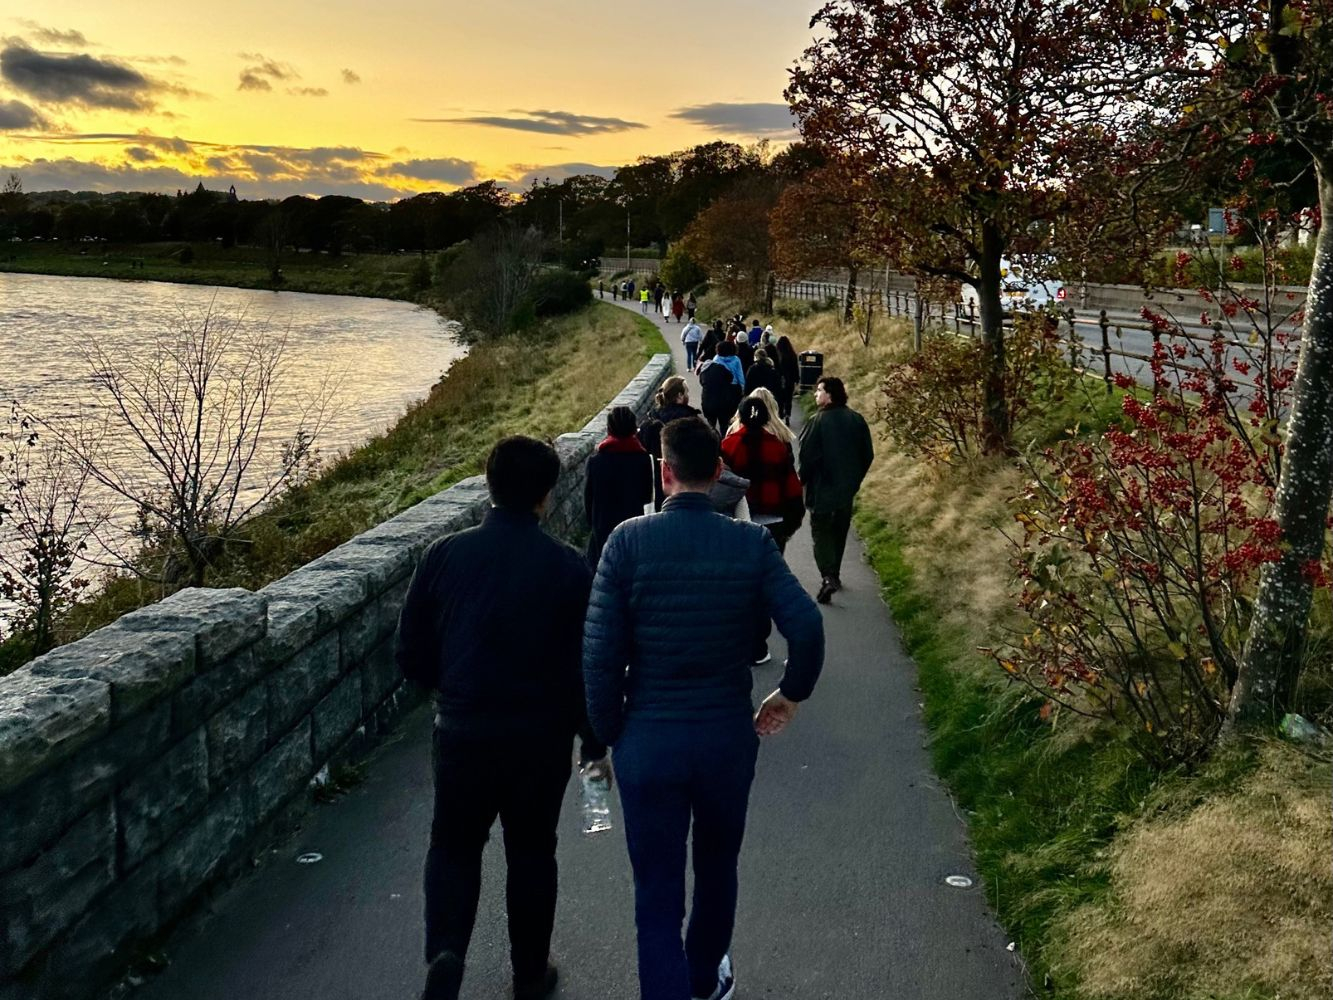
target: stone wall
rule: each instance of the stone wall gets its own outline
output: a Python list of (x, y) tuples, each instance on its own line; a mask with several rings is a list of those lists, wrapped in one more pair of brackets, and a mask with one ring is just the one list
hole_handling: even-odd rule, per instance
[[(415, 698), (396, 673), (392, 636), (412, 571), (426, 546), (443, 535), (476, 523), (489, 502), (483, 478), (476, 476), (437, 494), (259, 591), (190, 589), (131, 614), (0, 679), (0, 1000), (84, 997), (123, 970), (137, 946), (161, 934), (219, 881), (244, 869), (277, 820), (301, 808), (313, 777), (328, 763), (359, 751), (389, 729)], [(556, 439), (564, 470), (547, 520), (550, 530), (570, 538), (583, 533), (583, 463), (605, 431), (605, 410), (580, 430)], [(612, 403), (646, 413), (657, 385), (672, 371), (670, 355), (657, 355)]]

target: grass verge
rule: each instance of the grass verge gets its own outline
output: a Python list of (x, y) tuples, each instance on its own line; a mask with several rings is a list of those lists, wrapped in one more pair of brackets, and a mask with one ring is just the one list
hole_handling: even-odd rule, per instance
[[(908, 649), (917, 663), (934, 765), (967, 816), (977, 863), (991, 904), (1027, 962), (1036, 995), (1061, 1000), (1313, 1000), (1333, 994), (1329, 931), (1333, 924), (1333, 819), (1328, 808), (1333, 766), (1289, 744), (1262, 740), (1220, 752), (1196, 772), (1154, 770), (1109, 730), (1063, 714), (1041, 720), (1041, 701), (1009, 682), (979, 650), (1017, 624), (1010, 584), (1009, 499), (1021, 490), (1024, 479), (1012, 463), (982, 459), (967, 468), (941, 470), (894, 449), (875, 407), (883, 372), (909, 352), (909, 328), (898, 322), (876, 323), (868, 345), (831, 313), (783, 303), (771, 322), (800, 349), (822, 350), (825, 372), (845, 378), (853, 406), (868, 416), (878, 455), (860, 494), (856, 523)], [(1075, 427), (1094, 433), (1116, 419), (1120, 399), (1095, 385), (1085, 398), (1031, 418), (1019, 430), (1019, 440), (1043, 446)], [(710, 298), (701, 304), (701, 316), (726, 315), (735, 305)]]

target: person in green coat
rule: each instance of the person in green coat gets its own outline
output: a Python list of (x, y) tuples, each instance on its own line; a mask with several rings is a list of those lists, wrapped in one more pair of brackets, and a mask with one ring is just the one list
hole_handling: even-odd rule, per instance
[(847, 393), (841, 378), (823, 377), (817, 381), (815, 395), (818, 411), (800, 434), (798, 473), (805, 489), (805, 505), (809, 513), (815, 561), (823, 579), (816, 600), (826, 605), (841, 587), (840, 570), (851, 520), (854, 498), (873, 460), (873, 446), (868, 425), (861, 415), (847, 406)]

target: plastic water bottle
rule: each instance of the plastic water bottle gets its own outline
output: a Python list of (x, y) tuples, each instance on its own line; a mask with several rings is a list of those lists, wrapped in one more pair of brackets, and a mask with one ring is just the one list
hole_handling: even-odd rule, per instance
[(610, 817), (610, 779), (608, 774), (597, 770), (586, 764), (580, 768), (583, 828), (585, 834), (593, 834), (613, 829)]

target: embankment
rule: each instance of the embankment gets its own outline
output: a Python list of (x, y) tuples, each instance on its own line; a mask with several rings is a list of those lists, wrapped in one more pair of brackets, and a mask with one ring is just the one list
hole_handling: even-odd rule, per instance
[[(257, 846), (302, 807), (311, 780), (325, 765), (355, 754), (387, 732), (413, 699), (394, 669), (391, 636), (414, 564), (433, 539), (476, 523), (488, 502), (483, 479), (473, 476), (424, 500), (262, 589), (187, 589), (24, 665), (0, 683), (0, 1000), (87, 996), (123, 968), (138, 946), (161, 934), (203, 898), (211, 885), (247, 868)], [(583, 464), (604, 431), (604, 410), (577, 431), (555, 439), (563, 470), (547, 520), (550, 531), (572, 537), (582, 531)], [(646, 413), (654, 390), (671, 369), (670, 355), (655, 355), (611, 403)]]

